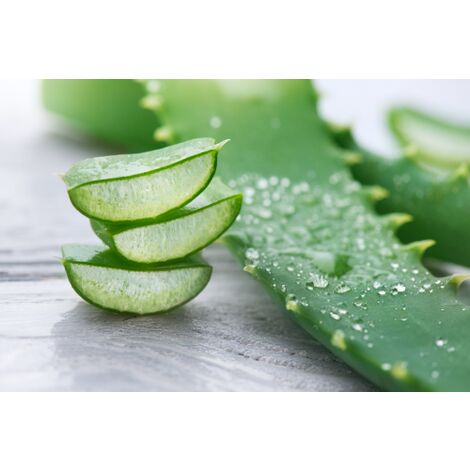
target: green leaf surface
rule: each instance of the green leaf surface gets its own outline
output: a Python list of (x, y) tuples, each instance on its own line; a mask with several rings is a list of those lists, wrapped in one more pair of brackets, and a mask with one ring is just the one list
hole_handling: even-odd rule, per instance
[(242, 195), (232, 190), (222, 183), (219, 178), (214, 178), (204, 192), (186, 206), (171, 212), (153, 221), (142, 224), (108, 224), (98, 221), (92, 220), (91, 224), (94, 231), (106, 244), (114, 249), (124, 257), (135, 262), (144, 263), (150, 263), (166, 261), (183, 257), (200, 250), (220, 237), (232, 224), (240, 211), (242, 200)]
[(337, 129), (333, 138), (346, 149), (360, 153), (362, 160), (351, 167), (355, 178), (363, 184), (370, 185), (380, 185), (388, 190), (388, 196), (378, 203), (378, 210), (382, 213), (398, 212), (412, 215), (407, 219), (395, 219), (399, 225), (408, 222), (400, 228), (399, 235), (401, 240), (407, 243), (424, 238), (434, 239), (437, 243), (427, 251), (426, 255), (458, 264), (470, 266), (470, 245), (465, 242), (470, 232), (470, 180), (468, 174), (459, 170), (432, 169), (409, 157), (393, 158), (383, 158), (358, 146), (348, 129)]
[(102, 308), (123, 312), (138, 314), (158, 313), (172, 309), (189, 301), (202, 291), (209, 281), (212, 269), (199, 257), (187, 258), (176, 262), (153, 265), (140, 265), (135, 263), (127, 262), (110, 250), (102, 246), (84, 245), (65, 245), (62, 250), (64, 266), (70, 282), (75, 291), (86, 301)]
[[(131, 80), (68, 80), (43, 80), (42, 85), (42, 98), (45, 108), (53, 112), (60, 110), (61, 116), (84, 132), (94, 137), (123, 147), (132, 152), (140, 152), (157, 148), (164, 144), (154, 139), (154, 134), (159, 125), (154, 112), (141, 106), (142, 101), (147, 91), (141, 84)], [(147, 85), (152, 90), (152, 82)]]
[(372, 203), (384, 192), (361, 187), (344, 167), (343, 158), (348, 155), (332, 143), (330, 136), (316, 109), (316, 97), (308, 81), (281, 80), (257, 81), (175, 81), (159, 81), (158, 90), (147, 95), (164, 105), (158, 111), (158, 120), (178, 141), (209, 134), (217, 139), (231, 138), (220, 173), (234, 189), (243, 191), (245, 200), (241, 215), (226, 238), (227, 244), (243, 264), (246, 270), (264, 284), (273, 295), (283, 303), (294, 319), (333, 352), (380, 387), (391, 390), (470, 390), (469, 344), (466, 333), (470, 330), (470, 308), (457, 301), (452, 282), (448, 279), (436, 279), (420, 265), (420, 256), (425, 244), (401, 245), (393, 233), (396, 222), (388, 216), (378, 217)]

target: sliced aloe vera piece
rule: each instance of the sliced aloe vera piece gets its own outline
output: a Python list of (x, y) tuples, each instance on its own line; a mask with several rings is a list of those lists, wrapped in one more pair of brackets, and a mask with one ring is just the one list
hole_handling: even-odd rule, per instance
[(96, 234), (108, 245), (133, 262), (146, 263), (162, 262), (184, 257), (205, 247), (221, 236), (233, 223), (241, 208), (242, 195), (233, 191), (221, 182), (219, 178), (214, 178), (206, 190), (202, 193), (186, 207), (179, 209), (159, 218), (153, 222), (142, 225), (124, 225), (109, 224), (98, 221), (92, 220), (91, 225)]
[(410, 108), (395, 108), (389, 112), (389, 122), (391, 129), (402, 145), (406, 147), (412, 155), (423, 162), (437, 166), (450, 168), (459, 166), (464, 163), (470, 164), (470, 128), (456, 124), (450, 123)]
[(119, 155), (86, 159), (76, 164), (65, 174), (64, 179), (73, 205), (86, 216), (105, 221), (119, 222), (143, 220), (156, 217), (185, 204), (197, 196), (207, 185), (213, 176), (216, 166), (217, 153), (223, 144), (215, 144), (214, 139), (204, 138), (191, 140), (177, 145), (138, 154)]
[(207, 284), (211, 276), (212, 268), (197, 257), (187, 258), (177, 262), (154, 265), (139, 265), (125, 261), (110, 250), (102, 246), (84, 245), (65, 245), (62, 249), (63, 261), (68, 278), (75, 291), (86, 301), (103, 308), (123, 312), (138, 314), (146, 314), (162, 312), (184, 304), (200, 293)]

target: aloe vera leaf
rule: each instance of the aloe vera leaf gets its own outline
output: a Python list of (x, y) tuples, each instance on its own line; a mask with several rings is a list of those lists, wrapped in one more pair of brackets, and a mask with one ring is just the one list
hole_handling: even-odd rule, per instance
[(176, 210), (149, 223), (135, 225), (124, 225), (108, 224), (92, 220), (91, 225), (96, 234), (107, 244), (124, 257), (132, 261), (142, 263), (151, 263), (167, 261), (187, 256), (200, 250), (219, 238), (232, 224), (240, 211), (242, 200), (242, 195), (233, 191), (221, 182), (219, 178), (214, 178), (204, 192), (183, 208)]
[(106, 309), (137, 314), (147, 314), (163, 312), (172, 309), (189, 301), (201, 292), (210, 279), (212, 268), (199, 258), (187, 258), (176, 262), (153, 265), (141, 265), (124, 261), (111, 250), (101, 246), (85, 245), (65, 245), (62, 249), (63, 261), (68, 278), (75, 291), (85, 300), (90, 303)]
[(212, 139), (196, 139), (161, 149), (137, 154), (117, 155), (86, 159), (75, 164), (64, 176), (70, 199), (74, 206), (86, 216), (104, 221), (117, 222), (144, 220), (153, 218), (184, 205), (202, 192), (212, 178), (216, 168), (217, 154), (223, 143), (216, 145)]
[[(155, 149), (163, 144), (154, 138), (154, 132), (159, 126), (155, 115), (152, 111), (143, 109), (141, 104), (146, 92), (139, 83), (131, 80), (44, 80), (42, 84), (42, 98), (45, 108), (51, 111), (60, 110), (61, 115), (72, 124), (99, 139), (112, 142), (127, 149), (132, 152), (138, 152)], [(149, 89), (152, 90), (152, 83), (148, 83)]]
[(470, 165), (470, 127), (466, 127), (445, 121), (441, 119), (407, 107), (392, 109), (389, 113), (389, 124), (392, 131), (403, 146), (411, 152), (417, 160), (439, 167), (450, 168), (456, 168), (462, 164)]
[[(381, 387), (392, 390), (470, 390), (470, 366), (467, 359), (470, 347), (466, 336), (470, 326), (469, 308), (457, 300), (453, 287), (464, 278), (436, 279), (422, 267), (419, 260), (426, 243), (402, 246), (394, 236), (390, 217), (377, 217), (370, 201), (380, 195), (379, 191), (361, 187), (344, 168), (342, 158), (345, 154), (332, 144), (325, 125), (318, 116), (315, 96), (308, 81), (161, 81), (160, 93), (165, 106), (158, 119), (181, 141), (198, 135), (212, 135), (216, 138), (232, 137), (232, 142), (225, 155), (222, 177), (231, 178), (231, 186), (244, 191), (245, 201), (240, 217), (226, 237), (227, 244), (243, 263), (246, 270), (261, 281), (275, 297), (285, 304), (288, 311), (305, 329), (346, 362)], [(346, 258), (350, 269), (338, 276), (326, 266), (336, 266), (335, 262), (324, 265), (325, 253), (333, 260)]]
[(352, 164), (352, 171), (355, 178), (363, 184), (377, 184), (387, 189), (389, 193), (388, 197), (378, 203), (378, 210), (383, 213), (402, 213), (412, 215), (406, 220), (400, 215), (395, 216), (397, 221), (407, 222), (398, 232), (400, 239), (406, 243), (425, 238), (433, 239), (437, 243), (425, 253), (432, 257), (459, 264), (470, 265), (470, 246), (465, 242), (470, 232), (470, 185), (469, 174), (461, 169), (433, 171), (417, 162), (414, 158), (407, 157), (395, 158), (383, 158), (358, 146), (348, 129), (336, 129), (336, 133), (333, 137), (342, 146), (361, 155), (360, 163)]

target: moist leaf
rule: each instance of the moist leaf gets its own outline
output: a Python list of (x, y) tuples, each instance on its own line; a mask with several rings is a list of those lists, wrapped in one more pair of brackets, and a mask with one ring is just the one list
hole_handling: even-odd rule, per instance
[(67, 275), (72, 286), (79, 295), (85, 300), (102, 308), (124, 312), (139, 314), (159, 313), (174, 308), (187, 302), (196, 296), (208, 283), (211, 273), (211, 267), (203, 262), (201, 258), (188, 258), (177, 262), (154, 265), (140, 265), (124, 261), (109, 249), (97, 246), (75, 245), (68, 245), (63, 247), (63, 260)]
[[(354, 177), (363, 184), (369, 185), (376, 184), (388, 189), (389, 196), (378, 203), (378, 210), (382, 213), (400, 213), (400, 216), (389, 219), (399, 230), (400, 239), (406, 243), (425, 238), (433, 239), (437, 242), (426, 254), (447, 261), (470, 266), (470, 247), (464, 242), (470, 232), (470, 181), (468, 173), (458, 170), (442, 169), (437, 170), (428, 166), (424, 166), (414, 158), (407, 156), (392, 158), (384, 158), (358, 146), (350, 132), (341, 130), (332, 137), (346, 149), (361, 154), (360, 162), (351, 166)], [(410, 213), (411, 217), (405, 215)]]
[(109, 246), (116, 250), (125, 258), (141, 263), (160, 262), (184, 257), (203, 248), (218, 238), (233, 223), (241, 208), (242, 196), (224, 185), (219, 178), (214, 178), (207, 189), (188, 205), (147, 223), (141, 224), (108, 224), (92, 220), (91, 225), (96, 234)]
[[(447, 279), (436, 279), (420, 265), (421, 247), (415, 244), (407, 249), (395, 238), (389, 217), (376, 216), (371, 200), (378, 197), (378, 191), (361, 187), (344, 168), (343, 158), (348, 155), (332, 143), (326, 125), (318, 116), (315, 96), (308, 81), (264, 81), (160, 81), (158, 90), (150, 93), (164, 104), (164, 112), (157, 111), (157, 117), (176, 139), (182, 140), (201, 135), (211, 135), (218, 139), (230, 137), (232, 142), (226, 153), (221, 175), (230, 181), (232, 188), (244, 191), (245, 203), (240, 218), (226, 239), (227, 244), (245, 266), (245, 270), (262, 282), (285, 306), (294, 319), (340, 358), (382, 388), (392, 390), (470, 390), (469, 344), (466, 333), (470, 330), (470, 309), (457, 300), (452, 283)], [(338, 276), (323, 271), (308, 254), (311, 250), (347, 256), (351, 269)]]

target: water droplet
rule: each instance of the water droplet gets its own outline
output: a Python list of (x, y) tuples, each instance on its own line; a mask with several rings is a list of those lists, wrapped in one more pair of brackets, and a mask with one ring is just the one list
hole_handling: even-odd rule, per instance
[(406, 287), (403, 284), (399, 283), (393, 286), (392, 287), (392, 295), (397, 295), (398, 293), (402, 293), (406, 291)]
[(266, 178), (262, 178), (258, 180), (256, 184), (259, 189), (264, 189), (268, 188), (268, 180), (264, 179)]
[(306, 286), (309, 290), (313, 290), (313, 288), (318, 288), (322, 289), (326, 288), (329, 284), (328, 279), (325, 277), (321, 275), (315, 273), (311, 273), (309, 274), (310, 278), (308, 282), (307, 280)]
[(245, 252), (245, 257), (250, 260), (258, 260), (259, 258), (259, 253), (256, 249), (252, 248), (248, 248)]
[(340, 320), (341, 316), (338, 314), (334, 312), (330, 312), (329, 314), (331, 318), (333, 318), (335, 320)]
[(382, 370), (387, 371), (391, 370), (391, 366), (392, 367), (390, 363), (383, 363), (381, 366)]
[(243, 192), (246, 197), (253, 197), (255, 194), (255, 189), (252, 187), (246, 187)]
[(438, 338), (435, 342), (436, 346), (438, 347), (442, 347), (447, 344), (447, 340), (440, 338)]
[(378, 295), (383, 296), (386, 294), (386, 291), (382, 290), (379, 290), (377, 293)]
[(148, 92), (153, 93), (154, 93), (160, 90), (161, 85), (159, 81), (155, 80), (148, 80), (146, 84), (146, 88)]
[(382, 286), (380, 282), (376, 281), (374, 281), (373, 286), (374, 289), (378, 289)]
[(432, 379), (437, 379), (439, 376), (439, 372), (437, 371), (432, 371), (431, 376)]
[(221, 127), (222, 123), (222, 121), (220, 117), (218, 116), (212, 116), (210, 119), (210, 125), (213, 129), (217, 129)]
[(357, 323), (355, 324), (354, 325), (353, 323), (352, 328), (355, 330), (360, 332), (363, 331), (363, 326), (361, 324)]
[(260, 210), (259, 208), (258, 214), (261, 218), (266, 219), (270, 219), (272, 215), (272, 211), (269, 209), (265, 208), (261, 208)]
[(341, 284), (340, 284), (336, 287), (335, 292), (341, 294), (349, 292), (351, 289), (349, 286), (343, 283)]

